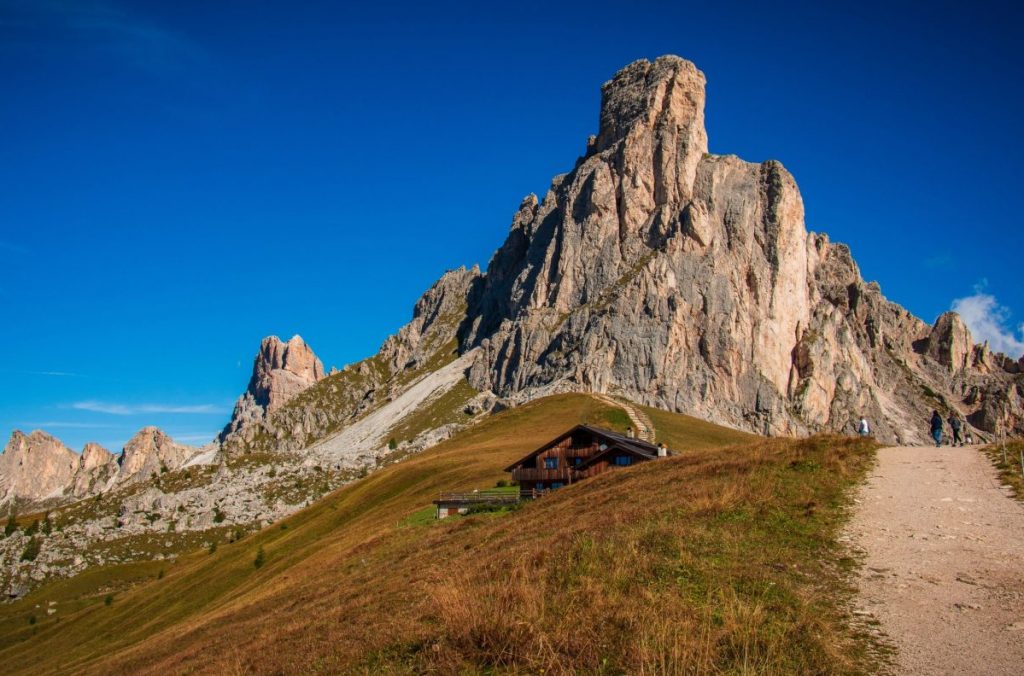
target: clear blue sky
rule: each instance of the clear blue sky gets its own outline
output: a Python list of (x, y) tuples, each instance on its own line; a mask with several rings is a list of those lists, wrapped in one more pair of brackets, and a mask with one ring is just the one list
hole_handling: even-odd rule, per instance
[(0, 432), (43, 426), (76, 448), (93, 439), (116, 451), (136, 429), (150, 422), (191, 443), (213, 437), (245, 386), (259, 339), (301, 333), (330, 368), (368, 356), (409, 317), (414, 300), (447, 268), (486, 262), (505, 236), (513, 211), (526, 193), (545, 191), (551, 176), (571, 168), (597, 123), (600, 84), (626, 63), (671, 52), (695, 61), (708, 77), (707, 118), (711, 152), (782, 161), (798, 179), (810, 227), (849, 244), (867, 279), (879, 280), (886, 295), (930, 322), (958, 299), (1013, 350), (1023, 316), (1021, 197), (1024, 174), (1021, 13), (1012, 3), (850, 3), (840, 11), (824, 3), (526, 3), (319, 3), (0, 0), (0, 255), (4, 264), (0, 285)]

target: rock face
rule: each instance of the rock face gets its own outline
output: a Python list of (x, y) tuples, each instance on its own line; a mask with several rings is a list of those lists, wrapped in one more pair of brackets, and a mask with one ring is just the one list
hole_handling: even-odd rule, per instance
[(171, 470), (180, 467), (197, 453), (199, 449), (177, 443), (156, 427), (147, 427), (136, 434), (125, 446), (119, 459), (97, 443), (87, 443), (81, 455), (75, 453), (56, 438), (38, 429), (27, 436), (19, 431), (14, 431), (0, 458), (0, 504), (15, 501), (34, 503), (50, 501), (54, 504), (87, 497), (158, 474), (165, 468)]
[(603, 86), (600, 127), (572, 172), (555, 178), (543, 200), (527, 196), (513, 219), (511, 232), (471, 291), (459, 349), (479, 348), (482, 356), (469, 373), (472, 386), (519, 400), (558, 390), (615, 391), (637, 401), (768, 434), (800, 434), (822, 430), (851, 431), (858, 416), (867, 414), (883, 441), (923, 441), (927, 415), (932, 408), (960, 411), (982, 430), (1024, 430), (1020, 407), (1022, 384), (1010, 360), (977, 353), (962, 319), (948, 312), (932, 328), (883, 297), (877, 284), (864, 283), (847, 247), (806, 230), (802, 200), (795, 181), (779, 162), (747, 163), (733, 156), (709, 155), (704, 127), (704, 76), (691, 62), (671, 56), (630, 64)]
[(264, 338), (254, 362), (253, 371), (247, 390), (238, 400), (231, 420), (220, 436), (223, 442), (232, 436), (246, 436), (246, 431), (279, 409), (295, 396), (325, 377), (323, 365), (300, 336), (296, 335), (284, 343), (276, 335)]
[(120, 462), (119, 481), (128, 482), (151, 477), (165, 471), (176, 469), (181, 466), (198, 450), (193, 447), (175, 443), (172, 439), (158, 428), (150, 426), (142, 429), (126, 443)]
[(73, 480), (79, 465), (79, 456), (57, 439), (37, 429), (27, 436), (18, 430), (14, 432), (0, 457), (0, 503), (14, 499), (32, 501), (60, 497)]
[(113, 482), (118, 475), (119, 467), (116, 457), (100, 445), (91, 442), (86, 444), (80, 457), (72, 488), (72, 494), (79, 498), (95, 494), (106, 490)]
[(467, 373), (469, 384), (487, 400), (520, 402), (557, 391), (615, 392), (633, 400), (764, 434), (803, 434), (820, 431), (852, 432), (861, 414), (868, 417), (881, 441), (911, 443), (925, 440), (930, 411), (957, 412), (983, 432), (1024, 432), (1022, 364), (974, 345), (964, 322), (952, 312), (941, 316), (933, 328), (885, 298), (877, 284), (864, 282), (848, 248), (807, 230), (801, 196), (795, 180), (778, 161), (755, 163), (709, 153), (704, 121), (705, 77), (690, 61), (668, 56), (627, 66), (603, 86), (599, 128), (570, 173), (555, 177), (542, 200), (531, 194), (520, 203), (506, 241), (489, 262), (486, 274), (465, 269), (448, 272), (418, 302), (411, 322), (386, 342), (376, 356), (329, 378), (275, 415), (266, 395), (267, 343), (226, 435), (245, 429), (284, 450), (303, 448), (396, 396), (424, 369), (437, 369), (453, 343), (459, 355), (476, 355)]

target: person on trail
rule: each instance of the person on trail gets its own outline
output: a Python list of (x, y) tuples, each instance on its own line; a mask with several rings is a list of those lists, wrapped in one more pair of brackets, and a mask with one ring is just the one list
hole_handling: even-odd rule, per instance
[(935, 442), (936, 448), (941, 447), (943, 427), (943, 421), (941, 416), (937, 410), (933, 410), (933, 412), (930, 423), (931, 427), (931, 434)]
[(961, 436), (961, 422), (955, 413), (951, 413), (948, 419), (949, 425), (952, 431), (952, 445), (955, 446), (959, 445), (963, 446), (963, 440)]
[(862, 416), (859, 421), (857, 431), (860, 436), (865, 437), (870, 434), (870, 430), (868, 422), (865, 417)]

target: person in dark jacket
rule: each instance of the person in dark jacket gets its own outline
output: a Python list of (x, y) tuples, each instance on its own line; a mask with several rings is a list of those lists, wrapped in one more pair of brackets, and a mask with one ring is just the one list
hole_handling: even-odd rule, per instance
[(964, 446), (961, 434), (961, 422), (955, 413), (951, 413), (948, 419), (948, 423), (952, 431), (952, 444), (955, 446)]
[(933, 410), (933, 414), (931, 418), (931, 434), (935, 442), (937, 448), (941, 446), (943, 427), (943, 421), (941, 416), (937, 410)]

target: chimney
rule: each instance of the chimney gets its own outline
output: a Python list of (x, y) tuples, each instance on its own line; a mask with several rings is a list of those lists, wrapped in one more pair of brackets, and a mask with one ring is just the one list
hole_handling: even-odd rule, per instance
[(668, 449), (664, 443), (659, 443), (658, 448), (658, 457), (661, 458), (667, 457), (668, 453)]

